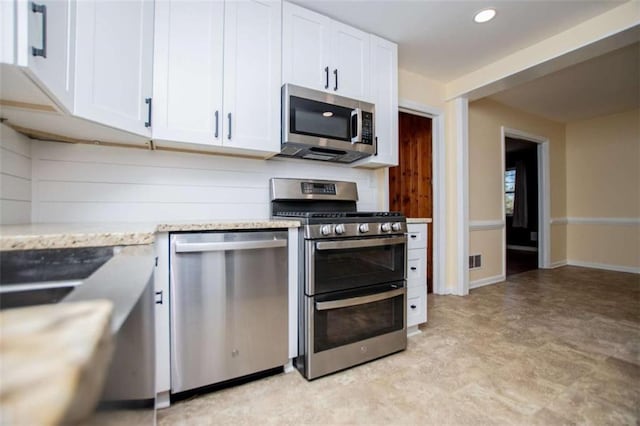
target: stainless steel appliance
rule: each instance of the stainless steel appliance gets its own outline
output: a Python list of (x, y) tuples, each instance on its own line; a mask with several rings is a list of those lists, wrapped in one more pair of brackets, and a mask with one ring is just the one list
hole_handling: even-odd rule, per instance
[(372, 155), (376, 152), (375, 124), (374, 120), (375, 106), (372, 104), (323, 92), (289, 84), (285, 84), (282, 88), (282, 143), (280, 156), (347, 163)]
[(296, 366), (307, 379), (312, 379), (401, 350), (406, 349), (406, 218), (399, 212), (358, 212), (356, 208), (357, 190), (355, 183), (313, 180), (271, 179), (272, 217), (295, 217), (303, 221), (300, 245), (302, 249), (299, 266), (301, 273), (299, 309), (299, 356), (296, 360)]
[(287, 230), (277, 230), (268, 232), (178, 233), (170, 235), (171, 253), (170, 260), (171, 326), (171, 392), (176, 393), (220, 382), (285, 365), (288, 361), (288, 309)]

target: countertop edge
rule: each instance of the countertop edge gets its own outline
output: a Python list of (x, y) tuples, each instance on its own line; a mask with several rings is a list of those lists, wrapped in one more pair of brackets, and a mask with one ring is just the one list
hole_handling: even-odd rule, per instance
[[(0, 227), (0, 251), (34, 250), (113, 246), (130, 246), (155, 244), (156, 234), (166, 232), (219, 231), (228, 230), (284, 229), (300, 227), (300, 221), (294, 220), (245, 220), (238, 221), (185, 222), (181, 223), (162, 222), (151, 224), (139, 224), (140, 231), (135, 229), (138, 225), (134, 223), (122, 224), (122, 228), (133, 229), (129, 231), (122, 231), (117, 229), (119, 225), (112, 223), (104, 224), (105, 230), (100, 232), (100, 225), (94, 223), (86, 224), (87, 231), (82, 230), (83, 224), (69, 224), (69, 231), (65, 231), (65, 224), (47, 224), (9, 225)], [(11, 230), (13, 234), (5, 235), (5, 230)], [(52, 226), (55, 230), (46, 229)]]
[(407, 218), (407, 223), (410, 224), (419, 224), (432, 223), (432, 219), (430, 218)]

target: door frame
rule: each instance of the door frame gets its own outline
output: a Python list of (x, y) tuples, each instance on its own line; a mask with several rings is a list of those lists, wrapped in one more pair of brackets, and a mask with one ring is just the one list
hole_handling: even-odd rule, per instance
[[(432, 262), (433, 268), (433, 294), (449, 294), (445, 282), (446, 239), (445, 216), (444, 212), (445, 204), (445, 181), (444, 177), (445, 165), (444, 157), (445, 151), (445, 115), (442, 109), (424, 104), (400, 98), (398, 104), (400, 112), (426, 117), (432, 119), (432, 182), (433, 204), (432, 226), (433, 234)], [(386, 210), (389, 206), (389, 173), (387, 167), (385, 173), (386, 183)]]
[[(505, 152), (506, 144), (506, 138), (511, 137), (537, 143), (538, 194), (538, 268), (547, 269), (551, 268), (550, 253), (550, 174), (549, 151), (549, 139), (543, 136), (535, 135), (516, 129), (501, 126), (501, 166), (502, 176), (504, 176), (506, 161), (506, 156)], [(506, 277), (506, 252), (507, 248), (506, 233), (506, 215), (503, 195), (501, 204), (502, 220), (504, 224), (502, 228), (502, 236), (503, 250), (502, 257), (502, 275)], [(504, 193), (504, 178), (500, 179), (501, 189), (501, 193)]]

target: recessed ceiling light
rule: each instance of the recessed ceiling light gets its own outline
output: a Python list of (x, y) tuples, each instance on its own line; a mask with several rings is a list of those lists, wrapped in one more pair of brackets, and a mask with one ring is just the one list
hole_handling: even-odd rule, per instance
[(327, 112), (323, 112), (322, 115), (325, 117), (332, 117), (334, 115), (333, 112), (329, 111), (325, 111)]
[(477, 23), (484, 23), (489, 21), (495, 17), (496, 13), (495, 9), (494, 9), (488, 8), (490, 9), (485, 9), (478, 12), (474, 17), (474, 21)]

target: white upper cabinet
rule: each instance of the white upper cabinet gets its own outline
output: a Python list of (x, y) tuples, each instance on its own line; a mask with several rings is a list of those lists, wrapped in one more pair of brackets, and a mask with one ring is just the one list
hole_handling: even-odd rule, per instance
[(152, 135), (155, 140), (180, 141), (202, 144), (220, 144), (222, 139), (222, 109), (223, 41), (224, 3), (220, 1), (158, 1), (155, 7), (155, 20)]
[(154, 68), (154, 82), (153, 139), (158, 141), (179, 142), (231, 149), (236, 153), (248, 152), (257, 155), (269, 155), (279, 152), (280, 146), (281, 22), (281, 1), (257, 0), (213, 2), (171, 0), (156, 3), (156, 30)]
[(332, 36), (331, 19), (292, 4), (285, 2), (283, 6), (283, 83), (290, 83), (319, 90), (328, 90), (330, 86), (330, 76), (333, 70), (330, 63), (331, 40)]
[(371, 45), (371, 93), (375, 108), (375, 125), (377, 144), (377, 150), (376, 154), (360, 161), (357, 166), (372, 167), (398, 166), (398, 83), (397, 60), (397, 45), (379, 37), (370, 35)]
[(223, 146), (241, 149), (270, 152), (275, 153), (280, 151), (280, 100), (281, 64), (281, 1), (250, 1), (229, 1), (225, 2), (224, 35), (224, 81), (223, 108), (225, 117)]
[(74, 114), (93, 121), (137, 134), (150, 136), (150, 101), (152, 88), (153, 24), (153, 2), (146, 0), (131, 0), (127, 1), (81, 1), (76, 4), (76, 68), (75, 103)]
[[(13, 34), (4, 34), (10, 36), (8, 40), (2, 40), (2, 61), (15, 64), (21, 67), (38, 86), (63, 110), (71, 111), (73, 107), (74, 69), (73, 70), (74, 52), (73, 43), (75, 0), (50, 0), (20, 1), (2, 1), (2, 23), (13, 29)], [(13, 13), (12, 20), (6, 15)]]
[(370, 100), (369, 91), (370, 69), (369, 65), (370, 59), (370, 55), (369, 34), (343, 24), (334, 21), (332, 56), (332, 81), (333, 86), (328, 88), (341, 95), (361, 100)]
[(283, 4), (283, 83), (290, 83), (362, 100), (369, 100), (369, 34), (333, 20), (327, 17), (287, 2)]

